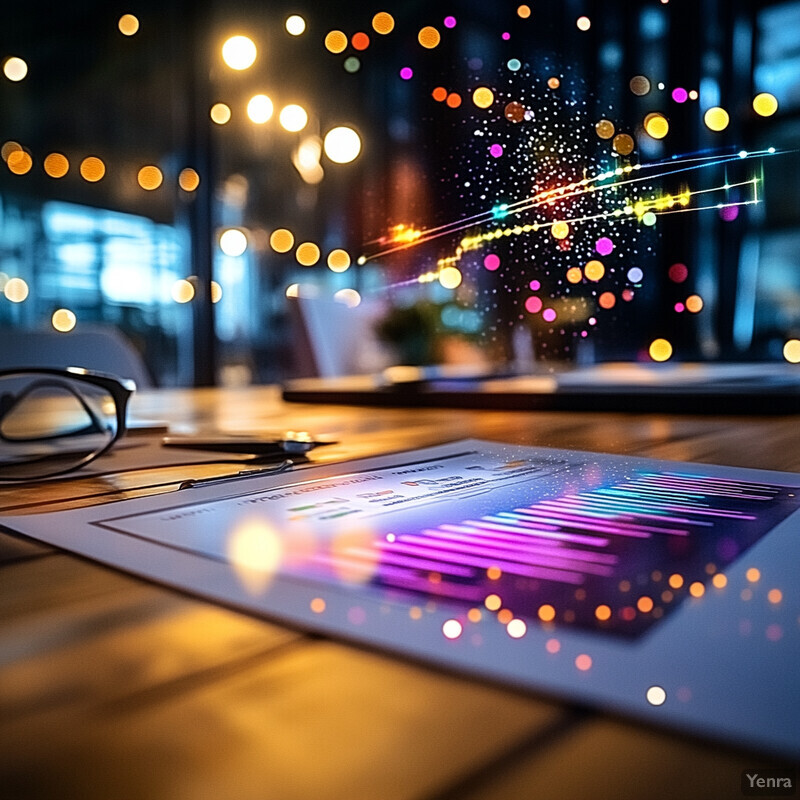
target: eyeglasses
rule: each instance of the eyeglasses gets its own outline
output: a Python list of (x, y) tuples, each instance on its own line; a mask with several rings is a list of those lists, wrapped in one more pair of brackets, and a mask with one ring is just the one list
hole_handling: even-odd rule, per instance
[(125, 433), (127, 404), (135, 388), (134, 381), (72, 367), (64, 370), (45, 368), (0, 370), (0, 481), (24, 481), (64, 474), (87, 464), (110, 449)]

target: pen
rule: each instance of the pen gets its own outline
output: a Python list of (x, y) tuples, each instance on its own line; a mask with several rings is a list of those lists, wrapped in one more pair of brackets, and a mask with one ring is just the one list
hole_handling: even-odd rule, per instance
[(178, 486), (178, 490), (187, 489), (239, 480), (245, 478), (267, 475), (278, 474), (290, 470), (294, 464), (293, 460), (287, 459), (277, 464), (257, 469), (243, 470), (233, 475), (228, 475), (206, 478), (188, 479), (184, 481)]

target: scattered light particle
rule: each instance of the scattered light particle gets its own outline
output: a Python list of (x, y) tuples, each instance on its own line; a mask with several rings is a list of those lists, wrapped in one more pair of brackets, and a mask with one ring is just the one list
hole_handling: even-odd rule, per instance
[(644, 274), (640, 267), (633, 267), (627, 272), (627, 277), (630, 282), (636, 284), (641, 282), (643, 278)]
[(702, 309), (704, 304), (702, 298), (698, 295), (695, 294), (688, 297), (685, 304), (688, 311), (692, 313), (699, 313)]
[(3, 72), (7, 79), (13, 82), (18, 82), (23, 80), (26, 76), (28, 72), (28, 67), (26, 62), (21, 58), (13, 56), (6, 59), (3, 65)]
[(65, 308), (60, 308), (53, 313), (51, 319), (51, 324), (56, 331), (63, 332), (71, 331), (75, 327), (77, 320), (76, 316), (73, 311)]
[(516, 101), (512, 101), (505, 106), (504, 113), (505, 118), (512, 122), (517, 123), (522, 122), (525, 118), (525, 109), (523, 105)]
[(595, 610), (595, 617), (600, 621), (606, 621), (610, 619), (611, 615), (611, 608), (605, 604), (600, 604)]
[(226, 65), (235, 70), (240, 71), (247, 69), (255, 62), (257, 55), (257, 49), (255, 44), (249, 37), (242, 35), (239, 35), (228, 38), (224, 43), (222, 47), (222, 58)]
[(140, 187), (148, 191), (152, 191), (160, 187), (163, 182), (163, 174), (157, 166), (153, 165), (144, 165), (139, 171), (137, 175), (137, 181)]
[(306, 21), (301, 15), (293, 14), (288, 17), (285, 22), (285, 28), (288, 33), (293, 36), (299, 36), (305, 32), (306, 28)]
[(669, 131), (669, 124), (666, 118), (661, 114), (656, 112), (652, 112), (645, 117), (643, 125), (646, 132), (649, 136), (655, 139), (663, 139)]
[(768, 626), (766, 630), (766, 638), (771, 641), (776, 642), (780, 640), (783, 636), (783, 630), (781, 626), (777, 623), (773, 623)]
[(507, 62), (508, 69), (515, 72), (521, 70), (522, 64), (519, 59), (513, 58)]
[(658, 362), (664, 362), (670, 359), (673, 353), (673, 348), (670, 342), (662, 338), (657, 338), (649, 345), (649, 354), (652, 360)]
[(635, 143), (632, 137), (628, 134), (624, 133), (620, 133), (614, 137), (612, 144), (614, 151), (621, 155), (629, 155), (635, 149)]
[(474, 105), (483, 109), (489, 108), (494, 103), (494, 93), (488, 87), (480, 86), (473, 91), (472, 98)]
[(337, 273), (345, 272), (351, 266), (351, 259), (349, 253), (342, 249), (334, 249), (327, 255), (327, 264), (330, 270)]
[(538, 297), (533, 296), (526, 299), (525, 304), (525, 308), (529, 313), (534, 314), (539, 313), (543, 306), (542, 300)]
[(490, 253), (485, 256), (483, 263), (484, 267), (489, 271), (493, 271), (497, 270), (500, 266), (501, 262), (499, 256), (493, 253)]
[(389, 34), (395, 28), (395, 22), (393, 16), (387, 12), (377, 12), (372, 19), (372, 27), (378, 34), (385, 35)]
[(496, 594), (490, 594), (485, 598), (484, 603), (485, 607), (490, 611), (498, 611), (502, 606), (502, 602), (500, 597)]
[(270, 236), (270, 245), (275, 252), (282, 253), (286, 253), (293, 247), (295, 239), (293, 234), (287, 229), (281, 228), (273, 231)]
[(767, 594), (767, 598), (770, 603), (774, 605), (781, 603), (783, 596), (782, 591), (776, 588), (772, 588)]
[(55, 152), (48, 154), (44, 160), (43, 165), (44, 170), (47, 175), (52, 178), (60, 178), (65, 176), (69, 169), (69, 161), (63, 154)]
[(569, 224), (563, 221), (555, 221), (551, 227), (551, 235), (558, 240), (563, 240), (570, 234), (570, 228)]
[(560, 79), (555, 76), (551, 76), (547, 82), (549, 89), (556, 89), (560, 87)]
[(249, 101), (247, 105), (247, 114), (250, 120), (257, 124), (263, 124), (270, 120), (274, 112), (274, 106), (272, 101), (266, 94), (255, 94)]
[(790, 363), (794, 363), (795, 364), (800, 363), (800, 340), (796, 339), (790, 339), (784, 344), (783, 351), (783, 358)]
[(489, 151), (490, 155), (495, 158), (498, 158), (502, 156), (504, 151), (502, 145), (495, 143), (490, 146)]
[(651, 91), (651, 84), (648, 78), (642, 75), (637, 75), (632, 78), (629, 83), (629, 86), (632, 93), (638, 96), (645, 96)]
[(121, 15), (118, 21), (118, 28), (123, 35), (128, 36), (133, 36), (138, 32), (140, 25), (138, 18), (135, 15), (128, 13)]
[(178, 177), (178, 182), (181, 189), (188, 192), (194, 191), (199, 187), (200, 181), (200, 176), (193, 168), (187, 167), (181, 171)]
[(315, 613), (319, 614), (324, 612), (326, 608), (326, 603), (324, 599), (319, 597), (316, 597), (311, 600), (310, 605), (311, 610)]
[(657, 221), (657, 218), (655, 213), (651, 211), (647, 211), (642, 218), (642, 223), (646, 226), (651, 227), (655, 225)]
[(705, 592), (705, 585), (699, 581), (694, 581), (689, 587), (689, 592), (693, 597), (698, 598), (703, 596)]
[(548, 639), (545, 645), (547, 652), (553, 655), (559, 652), (561, 647), (560, 641), (556, 639), (552, 638)]
[(606, 237), (600, 237), (595, 244), (595, 249), (601, 256), (609, 256), (614, 249), (614, 244), (610, 238)]
[(596, 282), (601, 280), (605, 274), (605, 267), (601, 261), (593, 259), (586, 263), (584, 270), (587, 279)]
[(545, 308), (542, 313), (542, 318), (547, 322), (554, 322), (557, 317), (557, 313), (555, 309), (551, 308)]
[(248, 242), (247, 237), (243, 231), (237, 228), (228, 228), (220, 234), (219, 241), (220, 248), (225, 255), (232, 257), (237, 257), (243, 254), (247, 250)]
[(753, 109), (758, 115), (766, 117), (775, 114), (778, 109), (778, 101), (772, 94), (765, 92), (756, 95), (753, 101)]
[(227, 124), (231, 118), (231, 109), (227, 104), (219, 102), (213, 105), (210, 110), (210, 117), (215, 124), (222, 125)]
[(81, 163), (79, 169), (81, 176), (88, 182), (95, 182), (99, 181), (104, 177), (106, 170), (105, 164), (100, 158), (93, 156), (88, 156)]
[(719, 132), (727, 128), (730, 120), (728, 112), (720, 107), (712, 107), (707, 110), (704, 115), (704, 122), (707, 128), (712, 131)]
[(637, 601), (637, 607), (640, 612), (644, 613), (648, 613), (652, 611), (654, 606), (653, 600), (648, 596), (641, 596)]
[(438, 30), (432, 26), (425, 26), (418, 32), (418, 41), (421, 46), (427, 49), (432, 49), (438, 46), (441, 40), (441, 36)]
[(369, 47), (370, 41), (369, 36), (363, 32), (358, 32), (352, 35), (350, 42), (353, 48), (358, 51), (364, 51)]
[(615, 128), (614, 123), (607, 119), (601, 119), (596, 123), (595, 128), (598, 137), (602, 139), (610, 139), (614, 136)]
[(576, 284), (582, 282), (583, 276), (581, 269), (577, 267), (572, 267), (567, 270), (566, 278), (569, 283)]
[(552, 622), (555, 618), (556, 614), (555, 610), (553, 606), (549, 604), (543, 604), (538, 610), (537, 614), (540, 620), (544, 622)]
[(592, 661), (591, 657), (587, 654), (581, 654), (576, 657), (575, 662), (574, 662), (577, 669), (581, 671), (587, 671), (591, 669), (592, 665)]
[(331, 30), (326, 35), (324, 42), (326, 49), (333, 54), (338, 54), (342, 52), (347, 48), (348, 40), (346, 35), (341, 30)]
[(654, 706), (659, 706), (663, 705), (667, 697), (666, 692), (661, 686), (652, 686), (647, 689), (646, 698), (649, 703)]

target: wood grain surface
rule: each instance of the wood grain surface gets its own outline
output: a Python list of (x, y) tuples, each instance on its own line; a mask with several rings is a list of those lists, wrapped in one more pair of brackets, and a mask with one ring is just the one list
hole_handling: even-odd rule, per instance
[[(242, 798), (286, 800), (517, 800), (525, 798), (728, 798), (740, 796), (741, 770), (777, 764), (768, 754), (743, 752), (684, 737), (322, 638), (312, 637), (148, 583), (9, 534), (0, 534), (0, 797), (99, 800)], [(314, 461), (330, 462), (472, 437), (508, 442), (800, 472), (800, 427), (798, 417), (721, 418), (642, 414), (470, 411), (283, 404), (275, 388), (154, 391), (134, 397), (133, 414), (142, 419), (236, 431), (307, 430), (339, 441), (312, 454)], [(238, 465), (211, 463), (124, 471), (125, 460), (113, 455), (77, 477), (22, 486), (0, 486), (0, 512), (29, 513), (170, 490), (187, 477), (235, 472)]]

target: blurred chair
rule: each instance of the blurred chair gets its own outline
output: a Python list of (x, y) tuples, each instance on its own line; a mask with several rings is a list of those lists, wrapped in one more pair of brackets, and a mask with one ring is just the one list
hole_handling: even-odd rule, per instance
[(77, 330), (65, 333), (49, 330), (11, 328), (0, 331), (0, 369), (23, 367), (49, 367), (62, 368), (74, 366), (113, 374), (120, 377), (133, 379), (139, 389), (153, 387), (153, 381), (141, 356), (128, 339), (116, 327), (83, 325)]

